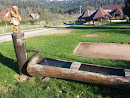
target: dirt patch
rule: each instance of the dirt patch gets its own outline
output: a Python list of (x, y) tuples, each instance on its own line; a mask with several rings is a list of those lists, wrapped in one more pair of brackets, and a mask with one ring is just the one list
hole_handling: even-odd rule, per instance
[(109, 36), (109, 34), (88, 34), (83, 37), (102, 37)]
[(98, 43), (84, 42), (80, 42), (79, 44), (75, 49), (73, 54), (79, 56), (87, 57), (98, 58), (114, 59), (119, 60), (130, 60), (130, 45), (128, 44), (111, 43)]

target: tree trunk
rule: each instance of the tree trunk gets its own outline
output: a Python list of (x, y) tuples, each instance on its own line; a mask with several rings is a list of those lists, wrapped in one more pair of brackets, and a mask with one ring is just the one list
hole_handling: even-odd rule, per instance
[[(28, 64), (28, 66), (27, 70), (29, 74), (29, 75), (34, 76), (48, 77), (52, 77), (66, 79), (76, 80), (78, 81), (92, 83), (100, 84), (109, 86), (116, 87), (124, 89), (128, 89), (129, 91), (130, 87), (130, 78), (128, 78), (121, 76), (108, 75), (97, 73), (85, 71), (78, 70), (80, 66), (80, 63), (72, 63), (71, 67), (70, 67), (71, 69), (55, 67), (43, 65), (37, 64), (37, 63), (41, 61), (41, 58), (37, 56), (36, 56), (32, 58)], [(129, 75), (129, 70), (127, 72)]]
[(20, 32), (18, 33), (12, 33), (13, 44), (14, 46), (15, 52), (19, 67), (20, 75), (21, 75), (25, 72), (22, 72), (22, 69), (25, 64), (26, 63), (28, 59), (27, 60), (26, 46), (25, 40), (24, 37), (24, 33)]

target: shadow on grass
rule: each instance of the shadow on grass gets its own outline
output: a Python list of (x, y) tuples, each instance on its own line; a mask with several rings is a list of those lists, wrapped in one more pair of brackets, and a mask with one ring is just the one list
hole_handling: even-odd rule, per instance
[(128, 23), (112, 23), (111, 25), (107, 26), (100, 26), (92, 25), (89, 27), (81, 27), (77, 25), (77, 26), (66, 27), (66, 28), (75, 29), (130, 29), (130, 27), (110, 27), (113, 26), (125, 26), (123, 25), (128, 26), (130, 26), (130, 22)]
[(19, 68), (17, 62), (16, 63), (13, 59), (6, 57), (0, 53), (0, 62), (4, 65), (13, 70), (17, 73), (19, 74)]
[(104, 26), (96, 26), (84, 27), (74, 26), (70, 26), (72, 27), (67, 27), (65, 28), (76, 29), (130, 29), (129, 27), (116, 27)]
[(130, 22), (118, 22), (120, 23), (116, 22), (118, 23), (113, 23), (110, 25), (125, 25), (123, 24), (127, 25), (130, 25)]
[(107, 32), (112, 33), (110, 32), (114, 33), (125, 34), (130, 34), (129, 30), (130, 32), (130, 27), (118, 27), (104, 26), (88, 26), (90, 27), (86, 26), (87, 27), (83, 26), (85, 27), (77, 26), (70, 26), (72, 27), (67, 27), (65, 28), (73, 29), (84, 30), (82, 29), (91, 30), (101, 30), (101, 32)]

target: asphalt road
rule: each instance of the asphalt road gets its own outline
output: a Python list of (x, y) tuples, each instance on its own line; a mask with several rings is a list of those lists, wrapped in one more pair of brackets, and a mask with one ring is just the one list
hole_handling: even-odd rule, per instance
[[(46, 31), (50, 30), (54, 30), (55, 29), (67, 27), (72, 26), (70, 25), (59, 25), (61, 26), (48, 27), (37, 29), (25, 30), (21, 32), (24, 32), (25, 37), (32, 37), (34, 35), (35, 36), (37, 34), (42, 33), (46, 33)], [(12, 35), (11, 37), (12, 32), (10, 33), (0, 34), (0, 44), (2, 42), (11, 41), (12, 39)]]

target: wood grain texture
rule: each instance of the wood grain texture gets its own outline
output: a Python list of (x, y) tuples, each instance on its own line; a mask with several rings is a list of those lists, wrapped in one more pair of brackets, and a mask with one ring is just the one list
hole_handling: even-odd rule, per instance
[(71, 65), (70, 69), (73, 69), (78, 70), (80, 68), (81, 64), (80, 62), (73, 62)]
[(125, 73), (125, 77), (126, 77), (130, 78), (130, 69), (124, 69)]
[(48, 77), (52, 77), (66, 79), (74, 80), (83, 82), (92, 83), (105, 85), (113, 87), (116, 87), (124, 89), (130, 89), (130, 78), (127, 78), (122, 76), (106, 75), (98, 73), (90, 72), (86, 71), (82, 71), (73, 69), (69, 69), (56, 67), (49, 66), (37, 64), (37, 63), (41, 58), (37, 56), (36, 56), (32, 58), (28, 64), (27, 70), (29, 74), (29, 75), (34, 76)]
[(26, 46), (25, 40), (24, 37), (24, 33), (20, 32), (18, 33), (12, 33), (13, 44), (14, 46), (15, 52), (19, 67), (20, 74), (22, 75), (24, 72), (22, 72), (22, 69), (25, 64), (26, 63), (28, 59), (27, 60)]

